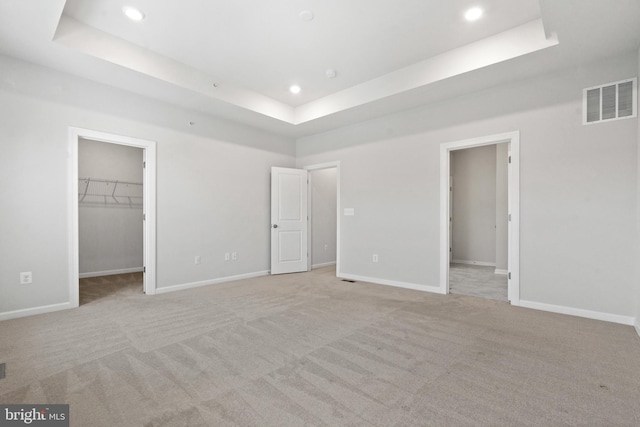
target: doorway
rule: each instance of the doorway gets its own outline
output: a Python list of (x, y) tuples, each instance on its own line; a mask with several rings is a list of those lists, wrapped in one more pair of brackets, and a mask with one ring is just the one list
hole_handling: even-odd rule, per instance
[[(151, 295), (155, 293), (156, 287), (155, 264), (156, 248), (155, 219), (156, 215), (155, 200), (155, 193), (156, 183), (155, 179), (156, 161), (155, 142), (135, 138), (78, 128), (70, 127), (69, 132), (71, 159), (70, 209), (72, 213), (70, 220), (70, 277), (70, 302), (73, 307), (79, 307), (80, 253), (80, 235), (79, 204), (82, 194), (86, 194), (83, 201), (87, 200), (88, 194), (93, 192), (90, 188), (101, 190), (104, 194), (99, 194), (88, 199), (97, 202), (100, 197), (116, 204), (122, 203), (131, 205), (140, 204), (143, 224), (142, 253), (142, 286), (144, 293)], [(85, 140), (141, 149), (142, 167), (142, 188), (134, 188), (136, 183), (130, 180), (128, 188), (120, 184), (120, 189), (125, 192), (118, 192), (118, 185), (105, 179), (97, 178), (94, 184), (86, 180), (80, 181), (79, 168), (79, 146)], [(106, 193), (107, 186), (112, 193)]]
[(337, 166), (309, 169), (309, 174), (309, 245), (309, 270), (324, 267), (335, 266), (337, 261), (337, 252), (338, 212), (337, 205), (338, 199), (337, 194), (338, 188), (337, 184), (338, 172)]
[[(314, 173), (331, 170), (335, 171), (333, 179), (328, 181), (335, 184), (335, 211), (333, 212), (335, 216), (335, 277), (341, 277), (341, 221), (340, 182), (341, 169), (340, 168), (340, 161), (336, 161), (306, 166), (303, 168), (309, 172), (309, 179), (308, 186), (310, 195), (308, 209), (310, 213), (310, 223), (313, 227), (313, 205), (314, 201), (312, 183)], [(308, 252), (309, 260), (312, 261), (312, 257), (315, 245), (316, 250), (324, 254), (324, 245), (331, 243), (321, 240), (317, 240), (322, 237), (311, 232), (308, 241)], [(323, 215), (331, 215), (331, 211), (325, 211)], [(312, 262), (309, 263), (308, 271), (312, 270)], [(319, 203), (317, 196), (315, 203)]]
[(450, 151), (450, 248), (451, 259), (450, 264), (449, 287), (450, 293), (482, 297), (507, 302), (507, 257), (508, 199), (507, 195), (508, 155), (509, 142), (455, 150)]
[(114, 293), (143, 293), (143, 287), (143, 152), (142, 148), (96, 141), (80, 138), (78, 146), (78, 160), (79, 248), (80, 304), (99, 300)]
[(452, 260), (451, 235), (450, 225), (452, 216), (451, 195), (452, 184), (451, 153), (457, 150), (505, 143), (508, 144), (508, 164), (507, 179), (508, 209), (507, 236), (507, 266), (506, 270), (507, 282), (507, 299), (514, 305), (519, 305), (519, 167), (519, 132), (508, 133), (440, 144), (441, 183), (440, 200), (441, 215), (440, 236), (440, 252), (441, 256), (440, 279), (440, 291), (446, 294), (450, 293), (450, 264)]
[[(312, 258), (314, 238), (311, 225), (313, 220), (313, 190), (311, 182), (316, 171), (335, 170), (332, 182), (335, 187), (335, 264), (336, 276), (340, 277), (340, 161), (307, 166), (302, 169), (295, 169), (272, 167), (271, 172), (271, 274), (279, 274), (294, 272), (310, 271), (312, 267)], [(325, 245), (331, 245), (331, 242), (320, 243), (322, 253)], [(306, 216), (305, 224), (297, 224)], [(327, 252), (334, 248), (327, 246)], [(302, 184), (306, 179), (306, 185)]]

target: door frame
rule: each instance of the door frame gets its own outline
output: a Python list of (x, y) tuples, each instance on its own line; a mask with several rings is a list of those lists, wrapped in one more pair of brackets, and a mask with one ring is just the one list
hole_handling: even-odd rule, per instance
[(311, 189), (312, 181), (312, 171), (335, 168), (336, 170), (336, 277), (340, 277), (341, 240), (341, 213), (340, 180), (340, 161), (334, 161), (318, 164), (305, 166), (303, 169), (308, 170), (308, 214), (309, 218), (308, 223), (308, 235), (307, 244), (308, 248), (307, 252), (308, 260), (308, 269), (311, 270), (311, 263), (312, 243), (313, 235), (311, 226), (312, 206), (312, 193)]
[(148, 140), (69, 126), (70, 167), (69, 206), (71, 214), (69, 218), (69, 239), (70, 243), (69, 266), (70, 283), (69, 288), (69, 298), (71, 306), (75, 308), (79, 306), (79, 217), (78, 194), (78, 148), (80, 138), (101, 142), (143, 148), (143, 159), (145, 163), (143, 171), (144, 180), (143, 191), (143, 210), (145, 217), (144, 224), (143, 259), (145, 272), (143, 289), (146, 295), (154, 295), (156, 291), (156, 142)]
[(449, 210), (450, 186), (450, 152), (467, 148), (504, 143), (510, 143), (509, 155), (511, 160), (508, 169), (508, 207), (510, 219), (508, 226), (508, 291), (508, 299), (512, 305), (520, 305), (520, 277), (519, 273), (520, 261), (520, 241), (519, 237), (520, 221), (519, 209), (520, 203), (520, 168), (519, 164), (520, 150), (520, 131), (514, 131), (505, 133), (485, 136), (481, 137), (444, 143), (440, 143), (440, 280), (440, 291), (445, 294), (449, 294), (449, 270), (450, 266), (449, 235), (449, 219), (451, 214)]

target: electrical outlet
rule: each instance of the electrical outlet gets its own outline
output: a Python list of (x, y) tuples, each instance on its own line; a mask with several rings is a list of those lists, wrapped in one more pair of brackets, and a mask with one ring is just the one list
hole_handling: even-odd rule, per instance
[(226, 252), (224, 258), (225, 261), (229, 261), (230, 259), (230, 253), (228, 252)]
[(237, 260), (237, 252), (232, 252), (232, 260), (235, 261)]
[(379, 259), (378, 254), (373, 254), (372, 257), (372, 262), (374, 263), (378, 263), (379, 261)]
[(201, 256), (195, 256), (194, 264), (199, 265), (197, 264), (201, 264)]
[(24, 285), (25, 284), (31, 284), (32, 282), (32, 272), (21, 272), (20, 275), (20, 284)]

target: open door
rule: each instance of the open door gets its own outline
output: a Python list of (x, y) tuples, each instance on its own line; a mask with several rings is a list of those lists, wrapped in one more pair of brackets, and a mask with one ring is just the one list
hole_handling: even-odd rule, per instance
[(308, 235), (307, 174), (306, 170), (272, 167), (271, 174), (271, 274), (279, 274), (308, 271), (307, 241)]

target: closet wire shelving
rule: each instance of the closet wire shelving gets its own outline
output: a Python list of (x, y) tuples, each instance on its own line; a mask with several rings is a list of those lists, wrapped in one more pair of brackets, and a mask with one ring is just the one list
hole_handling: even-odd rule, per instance
[(121, 206), (136, 207), (142, 207), (143, 203), (143, 183), (117, 180), (102, 179), (87, 177), (80, 177), (78, 181), (78, 195), (80, 204)]

